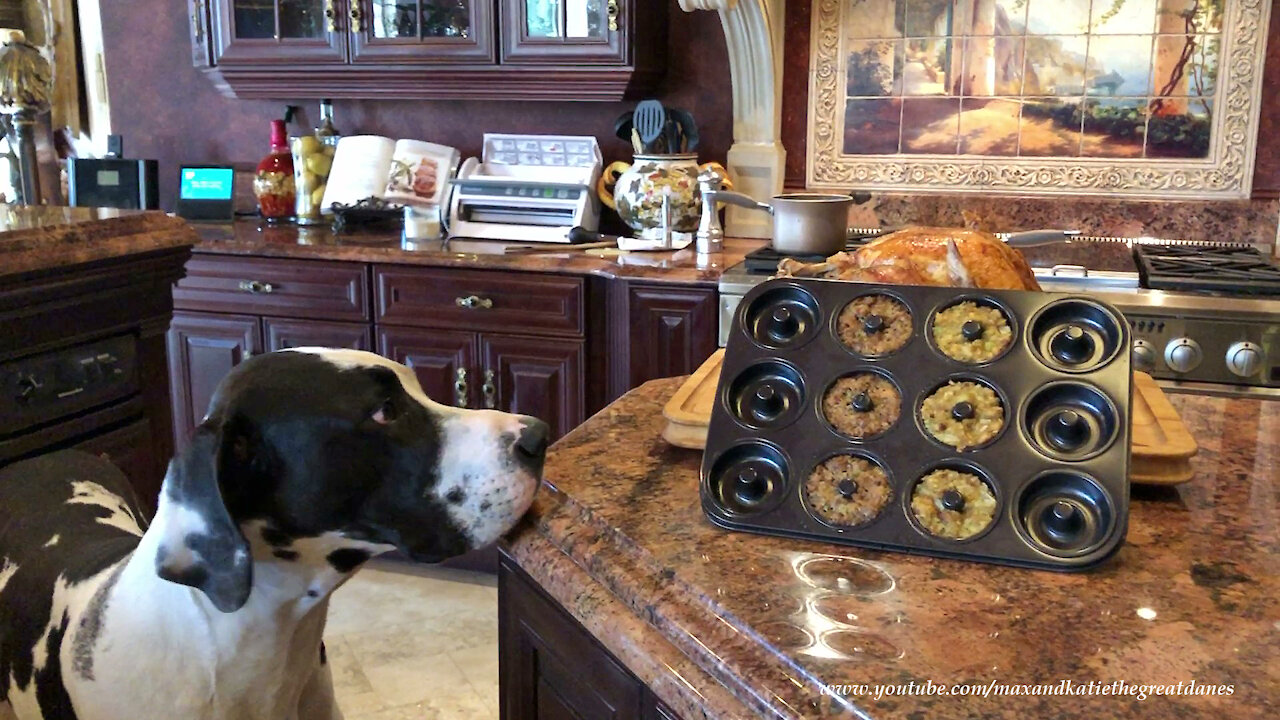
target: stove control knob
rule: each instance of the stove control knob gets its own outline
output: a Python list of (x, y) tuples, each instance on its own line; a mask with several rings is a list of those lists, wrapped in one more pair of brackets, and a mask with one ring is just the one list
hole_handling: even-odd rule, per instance
[(1251, 342), (1237, 342), (1229, 347), (1226, 354), (1226, 366), (1233, 374), (1245, 378), (1250, 377), (1258, 373), (1263, 363), (1264, 355), (1261, 347)]
[(1131, 353), (1132, 366), (1136, 369), (1144, 372), (1149, 372), (1155, 369), (1157, 357), (1157, 352), (1153, 345), (1146, 340), (1139, 339), (1134, 341)]
[(1198, 343), (1190, 338), (1182, 337), (1172, 341), (1166, 346), (1164, 356), (1167, 365), (1174, 371), (1180, 373), (1187, 373), (1198, 367), (1203, 359), (1203, 353)]

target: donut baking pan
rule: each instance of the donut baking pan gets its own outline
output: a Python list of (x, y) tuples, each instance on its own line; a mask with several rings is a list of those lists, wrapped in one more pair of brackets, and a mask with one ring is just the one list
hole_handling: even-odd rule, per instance
[(728, 343), (702, 467), (701, 498), (709, 520), (727, 529), (817, 539), (873, 548), (1060, 570), (1083, 569), (1105, 560), (1122, 545), (1127, 523), (1131, 379), (1128, 328), (1117, 310), (1087, 297), (1031, 292), (865, 284), (813, 279), (776, 279), (758, 286), (741, 301)]

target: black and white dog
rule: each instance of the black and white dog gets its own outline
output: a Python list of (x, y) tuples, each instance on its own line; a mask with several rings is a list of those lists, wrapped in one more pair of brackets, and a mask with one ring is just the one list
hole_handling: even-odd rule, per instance
[(258, 356), (237, 367), (221, 384), (193, 441), (170, 465), (154, 520), (145, 532), (126, 480), (113, 466), (91, 455), (65, 450), (0, 470), (0, 720), (330, 720), (343, 717), (335, 705), (322, 640), (330, 594), (373, 555), (397, 548), (419, 561), (436, 562), (492, 542), (525, 514), (539, 482), (548, 436), (548, 426), (532, 417), (449, 408), (428, 400), (410, 369), (370, 353), (304, 348)]

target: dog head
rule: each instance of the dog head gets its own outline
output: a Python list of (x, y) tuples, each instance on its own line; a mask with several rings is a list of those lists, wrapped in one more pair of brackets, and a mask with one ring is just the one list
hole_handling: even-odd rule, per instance
[(529, 507), (540, 478), (549, 431), (538, 419), (493, 411), (471, 411), (444, 406), (427, 399), (410, 368), (367, 352), (307, 348), (256, 356), (235, 368), (217, 388), (208, 414), (191, 443), (171, 464), (155, 526), (166, 528), (156, 557), (160, 577), (202, 590), (221, 611), (230, 612), (246, 603), (253, 574), (245, 526), (260, 527), (266, 542), (283, 547), (300, 538), (338, 538), (347, 545), (328, 557), (335, 568), (347, 573), (372, 553), (395, 547), (418, 561), (437, 562), (492, 542), (513, 525)]

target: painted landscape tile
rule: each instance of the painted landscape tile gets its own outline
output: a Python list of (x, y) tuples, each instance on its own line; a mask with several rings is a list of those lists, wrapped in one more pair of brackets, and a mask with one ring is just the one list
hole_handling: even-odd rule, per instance
[(908, 98), (903, 101), (902, 122), (902, 143), (901, 152), (916, 154), (955, 154), (957, 150), (960, 103), (960, 98), (935, 97), (931, 98)]
[(846, 104), (845, 153), (1127, 158), (1200, 158), (1208, 153), (1213, 99), (1218, 87), (1222, 0), (849, 0), (843, 8)]
[(1017, 98), (963, 98), (959, 120), (960, 144), (959, 151), (961, 155), (1014, 156), (1018, 154), (1022, 101)]
[(862, 154), (891, 154), (899, 151), (899, 145), (901, 122), (901, 100), (890, 98), (878, 98), (874, 99), (851, 99), (847, 101), (845, 117), (845, 137), (844, 152), (851, 155)]

